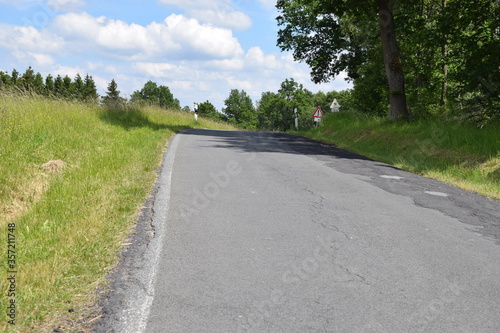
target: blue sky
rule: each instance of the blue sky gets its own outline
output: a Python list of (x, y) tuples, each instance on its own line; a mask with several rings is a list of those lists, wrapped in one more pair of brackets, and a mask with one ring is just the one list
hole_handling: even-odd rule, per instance
[(321, 91), (341, 90), (352, 87), (342, 76), (327, 84), (317, 85), (311, 83), (308, 66), (293, 61), (292, 54), (281, 52), (276, 46), (277, 33), (275, 0), (126, 0), (116, 1), (82, 0), (0, 0), (0, 69), (9, 72), (14, 68), (22, 73), (29, 66), (43, 75), (52, 74), (68, 75), (74, 78), (77, 73), (92, 75), (97, 83), (100, 95), (104, 93), (109, 82), (114, 78), (123, 96), (128, 97), (134, 90), (140, 90), (148, 80), (167, 86), (184, 107), (208, 100), (220, 110), (231, 89), (245, 90), (256, 102), (264, 91), (278, 91), (281, 82), (288, 78), (293, 78), (313, 92)]

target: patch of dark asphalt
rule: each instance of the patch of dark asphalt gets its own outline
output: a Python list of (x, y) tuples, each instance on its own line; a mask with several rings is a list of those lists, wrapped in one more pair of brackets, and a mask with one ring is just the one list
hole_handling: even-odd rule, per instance
[[(463, 223), (473, 226), (475, 231), (488, 238), (494, 239), (496, 243), (500, 246), (500, 200), (488, 198), (471, 191), (467, 191), (441, 181), (421, 176), (398, 168), (392, 165), (372, 160), (337, 147), (306, 138), (290, 136), (295, 143), (290, 145), (295, 149), (322, 161), (328, 166), (343, 173), (352, 174), (364, 177), (366, 181), (390, 193), (412, 198), (415, 204), (419, 206), (439, 211), (448, 216), (459, 219)], [(401, 179), (385, 178), (381, 176), (392, 176), (401, 177)], [(281, 134), (281, 138), (286, 140), (289, 135)]]

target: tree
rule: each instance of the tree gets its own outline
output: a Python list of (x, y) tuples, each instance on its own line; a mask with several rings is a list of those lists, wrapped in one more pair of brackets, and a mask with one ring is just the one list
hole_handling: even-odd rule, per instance
[[(314, 94), (308, 90), (291, 78), (281, 83), (280, 88), (277, 93), (269, 92), (263, 93), (258, 105), (257, 114), (258, 112), (259, 127), (263, 129), (286, 131), (292, 128), (294, 124), (295, 112), (297, 108), (300, 125), (302, 127), (309, 127), (313, 125), (313, 121), (311, 116), (316, 107), (324, 105), (315, 103), (318, 101)], [(316, 95), (323, 100), (321, 101), (329, 106), (331, 102), (325, 103), (326, 94), (321, 93)]]
[(155, 105), (168, 109), (173, 109), (180, 110), (180, 103), (178, 99), (175, 99), (169, 88), (161, 85), (159, 86), (154, 82), (148, 81), (140, 91), (135, 91), (132, 95), (132, 101), (137, 102), (145, 102), (150, 104)]
[(64, 85), (62, 77), (59, 74), (54, 81), (54, 92), (56, 97), (63, 97), (64, 95)]
[(271, 130), (285, 130), (285, 125), (283, 122), (283, 110), (287, 110), (287, 101), (283, 97), (276, 93), (272, 92), (265, 92), (261, 94), (261, 98), (258, 104), (258, 108), (257, 110), (259, 127), (260, 129)]
[(95, 82), (92, 77), (88, 74), (87, 74), (84, 81), (83, 94), (82, 98), (86, 101), (91, 102), (95, 102), (99, 99), (99, 95), (97, 92), (97, 90)]
[(19, 76), (19, 72), (15, 69), (13, 69), (11, 76), (11, 84), (13, 85), (17, 85), (18, 83)]
[(13, 83), (11, 83), (11, 78), (9, 74), (5, 72), (1, 71), (0, 72), (0, 80), (4, 86), (9, 86)]
[(45, 79), (44, 95), (49, 96), (53, 95), (55, 91), (55, 88), (53, 76), (49, 74)]
[(203, 102), (198, 105), (198, 114), (201, 116), (209, 118), (216, 120), (226, 120), (226, 117), (222, 114), (218, 112), (214, 105), (207, 100), (207, 101)]
[(251, 129), (255, 129), (257, 125), (257, 115), (251, 99), (244, 90), (240, 91), (237, 89), (232, 89), (229, 97), (225, 101), (225, 107), (223, 111), (227, 116), (230, 122), (234, 123), (245, 128)]
[(72, 82), (71, 78), (67, 75), (63, 78), (62, 77), (62, 82), (61, 93), (64, 98), (68, 98), (69, 99), (72, 95), (73, 91), (72, 86)]
[(293, 127), (295, 114), (293, 113), (297, 108), (300, 125), (304, 127), (308, 127), (312, 125), (313, 121), (311, 115), (319, 105), (314, 105), (312, 92), (304, 88), (303, 85), (296, 82), (292, 79), (286, 79), (281, 85), (280, 89), (278, 90), (278, 94), (286, 101), (285, 106), (282, 110), (282, 123), (281, 130), (287, 130)]
[(39, 73), (38, 72), (35, 76), (33, 84), (34, 84), (34, 91), (38, 94), (43, 94), (43, 93), (45, 89), (44, 85), (44, 81), (43, 76)]
[(285, 26), (278, 33), (278, 46), (284, 51), (293, 51), (295, 60), (304, 61), (311, 67), (312, 80), (317, 83), (328, 81), (345, 69), (355, 80), (358, 66), (363, 62), (364, 54), (357, 40), (358, 36), (351, 33), (344, 25), (353, 20), (365, 25), (375, 20), (378, 12), (379, 28), (382, 51), (389, 90), (390, 102), (390, 119), (395, 120), (409, 117), (409, 112), (407, 107), (403, 66), (400, 56), (396, 35), (393, 12), (390, 0), (359, 0), (355, 1), (335, 0), (326, 1), (304, 0), (278, 0), (277, 7), (281, 15), (277, 18), (279, 26)]
[(103, 102), (107, 107), (112, 108), (118, 108), (124, 105), (125, 101), (124, 98), (120, 97), (120, 92), (117, 88), (117, 84), (115, 80), (113, 78), (112, 80), (108, 86), (106, 94), (102, 99)]
[(72, 93), (72, 97), (78, 99), (83, 99), (84, 91), (84, 85), (85, 87), (83, 80), (80, 75), (79, 72), (75, 77), (74, 81), (72, 82), (71, 89)]
[(23, 90), (28, 91), (33, 91), (34, 89), (35, 74), (31, 66), (29, 66), (29, 67), (21, 77), (19, 80), (18, 84)]

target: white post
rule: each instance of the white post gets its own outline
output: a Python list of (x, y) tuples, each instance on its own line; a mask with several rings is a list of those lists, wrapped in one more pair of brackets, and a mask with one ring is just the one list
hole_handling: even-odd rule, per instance
[(295, 125), (297, 132), (299, 129), (298, 114), (298, 109), (296, 108), (294, 109), (295, 119)]
[(198, 120), (198, 104), (196, 103), (194, 103), (194, 118), (197, 123)]

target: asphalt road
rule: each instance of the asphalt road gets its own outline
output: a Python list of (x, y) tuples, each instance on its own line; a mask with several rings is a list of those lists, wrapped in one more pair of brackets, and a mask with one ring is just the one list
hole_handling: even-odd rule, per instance
[(170, 144), (153, 198), (146, 206), (132, 245), (114, 275), (113, 291), (102, 300), (105, 316), (97, 332), (350, 332), (500, 332), (500, 203), (318, 142), (283, 134), (202, 130), (189, 130), (175, 136)]

